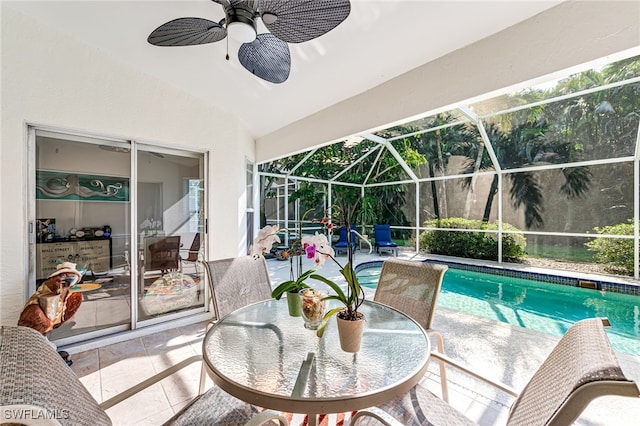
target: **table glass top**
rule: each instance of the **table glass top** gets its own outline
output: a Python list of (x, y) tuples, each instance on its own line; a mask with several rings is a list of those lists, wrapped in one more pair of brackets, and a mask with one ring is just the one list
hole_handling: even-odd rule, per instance
[[(243, 308), (227, 316), (209, 331), (204, 341), (205, 360), (215, 375), (238, 386), (271, 395), (292, 396), (307, 399), (339, 398), (380, 392), (404, 382), (420, 373), (425, 367), (430, 351), (429, 340), (421, 327), (408, 317), (393, 309), (376, 303), (367, 302), (359, 309), (367, 316), (361, 348), (358, 353), (346, 353), (340, 347), (335, 316), (331, 319), (323, 337), (318, 339), (314, 331), (304, 328), (302, 318), (289, 316), (286, 299), (262, 302)], [(299, 379), (301, 368), (310, 353), (314, 360), (307, 379)], [(328, 303), (327, 309), (339, 306)]]

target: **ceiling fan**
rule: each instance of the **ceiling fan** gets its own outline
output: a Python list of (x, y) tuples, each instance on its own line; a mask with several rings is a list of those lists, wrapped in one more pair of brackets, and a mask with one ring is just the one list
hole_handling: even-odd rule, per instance
[[(349, 0), (211, 0), (223, 7), (226, 17), (217, 22), (202, 18), (188, 17), (175, 19), (160, 26), (149, 35), (147, 42), (157, 46), (189, 46), (217, 42), (228, 36), (242, 43), (238, 53), (238, 58), (243, 67), (256, 76), (272, 83), (282, 83), (289, 77), (291, 61), (288, 43), (300, 43), (314, 39), (332, 30), (347, 18), (351, 8)], [(257, 34), (257, 18), (260, 18), (270, 33)]]

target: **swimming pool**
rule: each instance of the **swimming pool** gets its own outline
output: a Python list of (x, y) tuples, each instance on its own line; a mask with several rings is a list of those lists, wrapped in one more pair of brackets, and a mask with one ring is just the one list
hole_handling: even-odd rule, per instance
[[(444, 277), (441, 292), (438, 299), (438, 307), (469, 313), (517, 326), (561, 337), (571, 325), (581, 319), (593, 317), (608, 317), (612, 325), (607, 332), (614, 350), (636, 356), (640, 356), (640, 297), (632, 295), (576, 287), (520, 278), (466, 270), (450, 267)], [(358, 278), (364, 287), (375, 288), (383, 262), (370, 262), (356, 268)]]

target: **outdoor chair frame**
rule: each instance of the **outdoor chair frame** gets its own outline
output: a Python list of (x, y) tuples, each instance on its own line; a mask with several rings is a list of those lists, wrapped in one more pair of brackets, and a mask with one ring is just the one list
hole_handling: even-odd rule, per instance
[[(106, 410), (146, 389), (191, 364), (202, 360), (202, 356), (192, 356), (101, 403), (97, 402), (47, 339), (32, 328), (16, 326), (1, 326), (0, 331), (0, 408), (3, 413), (35, 413), (39, 415), (6, 420), (28, 425), (99, 426), (112, 424)], [(174, 426), (200, 424), (227, 426), (258, 425), (275, 420), (286, 426), (288, 422), (282, 414), (269, 410), (262, 411), (229, 395), (215, 385), (205, 393), (201, 393), (165, 424)]]
[[(431, 327), (435, 312), (436, 306), (445, 273), (448, 269), (447, 265), (426, 262), (414, 261), (392, 258), (384, 261), (374, 296), (374, 301), (388, 305), (399, 310), (412, 318), (422, 326), (429, 335), (435, 337), (437, 352), (444, 354), (444, 344), (442, 334)], [(448, 392), (445, 363), (440, 360), (440, 370), (442, 394), (444, 400), (448, 402)]]
[[(571, 425), (595, 398), (607, 395), (640, 398), (640, 390), (635, 382), (626, 378), (621, 369), (603, 327), (610, 325), (607, 318), (592, 318), (577, 322), (568, 330), (520, 393), (509, 386), (490, 379), (441, 354), (431, 353), (434, 358), (441, 360), (483, 382), (487, 383), (516, 398), (510, 409), (507, 425)], [(385, 425), (445, 424), (468, 425), (476, 424), (419, 384), (408, 394), (381, 406), (359, 411), (354, 417), (351, 425), (357, 425), (368, 416)]]

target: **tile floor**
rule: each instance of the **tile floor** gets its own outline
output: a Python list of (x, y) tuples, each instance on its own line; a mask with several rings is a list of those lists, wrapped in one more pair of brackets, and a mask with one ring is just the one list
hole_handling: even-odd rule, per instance
[[(436, 312), (434, 328), (439, 329), (445, 337), (446, 354), (520, 390), (557, 341), (555, 337), (477, 317), (441, 309)], [(206, 323), (200, 322), (78, 353), (72, 353), (73, 369), (93, 396), (100, 402), (190, 356), (200, 354)], [(196, 363), (107, 411), (115, 425), (158, 425), (167, 420), (197, 394), (201, 364)], [(511, 398), (454, 371), (448, 370), (450, 403), (481, 425), (504, 424)], [(640, 417), (640, 399), (605, 397), (592, 404), (577, 422), (582, 425), (634, 425)], [(618, 354), (623, 370), (628, 377), (640, 383), (640, 358)], [(268, 261), (273, 283), (280, 282), (288, 273), (288, 262)], [(440, 387), (437, 365), (433, 362), (422, 383), (439, 395)], [(323, 275), (330, 277), (338, 272), (326, 264), (323, 268)], [(358, 262), (364, 261), (368, 255), (358, 254)], [(207, 388), (214, 385), (207, 378)]]

